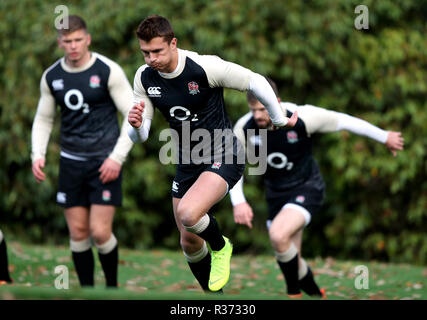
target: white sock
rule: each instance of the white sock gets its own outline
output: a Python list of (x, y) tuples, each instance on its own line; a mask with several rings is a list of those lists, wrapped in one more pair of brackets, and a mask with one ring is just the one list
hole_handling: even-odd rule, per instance
[(305, 277), (308, 272), (308, 267), (306, 262), (302, 257), (301, 260), (301, 265), (299, 266), (298, 273), (298, 279), (300, 280)]
[(104, 244), (100, 245), (99, 245), (95, 243), (95, 245), (100, 253), (103, 254), (107, 254), (111, 252), (114, 249), (118, 242), (114, 234), (111, 234), (110, 238)]
[(92, 247), (92, 245), (90, 237), (80, 241), (74, 241), (70, 239), (70, 245), (71, 251), (76, 252), (82, 252), (86, 251)]
[(286, 251), (281, 253), (279, 252), (275, 252), (276, 259), (281, 262), (285, 263), (293, 259), (298, 253), (298, 251), (294, 243), (291, 243), (291, 245)]
[(191, 263), (195, 263), (200, 261), (205, 257), (206, 257), (208, 253), (208, 249), (205, 240), (201, 249), (194, 253), (189, 254), (184, 251), (183, 251), (185, 258), (186, 256), (187, 261)]

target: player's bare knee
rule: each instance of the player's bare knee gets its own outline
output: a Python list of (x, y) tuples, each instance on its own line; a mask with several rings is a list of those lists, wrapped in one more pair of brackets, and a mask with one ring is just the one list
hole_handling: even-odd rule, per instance
[(90, 234), (89, 229), (87, 226), (79, 225), (75, 225), (73, 226), (69, 226), (69, 228), (70, 238), (74, 241), (80, 241), (88, 238)]
[(180, 242), (182, 250), (185, 252), (192, 252), (196, 251), (200, 247), (199, 243), (192, 238), (188, 237), (183, 237), (181, 236)]
[(270, 240), (272, 244), (272, 246), (276, 249), (280, 249), (290, 244), (292, 238), (290, 233), (283, 230), (272, 228), (270, 228), (269, 233)]
[(181, 204), (181, 202), (178, 206), (177, 211), (178, 217), (180, 221), (180, 223), (184, 226), (192, 226), (196, 224), (200, 218), (198, 214), (191, 205)]
[(92, 238), (96, 244), (102, 244), (106, 242), (111, 236), (111, 232), (108, 228), (94, 227), (96, 228), (91, 228), (91, 236)]

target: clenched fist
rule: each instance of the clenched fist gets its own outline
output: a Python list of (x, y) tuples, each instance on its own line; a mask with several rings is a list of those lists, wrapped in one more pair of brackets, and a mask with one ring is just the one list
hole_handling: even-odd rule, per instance
[(136, 128), (140, 128), (142, 124), (143, 119), (142, 116), (145, 106), (143, 101), (140, 102), (140, 103), (133, 106), (129, 112), (128, 117), (128, 121), (132, 127)]

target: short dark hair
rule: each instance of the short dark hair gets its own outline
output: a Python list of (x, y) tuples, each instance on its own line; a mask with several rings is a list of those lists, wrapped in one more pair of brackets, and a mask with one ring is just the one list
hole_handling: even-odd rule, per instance
[[(85, 22), (84, 19), (79, 16), (75, 15), (69, 15), (64, 18), (68, 18), (68, 28), (57, 28), (57, 29), (59, 36), (65, 35), (74, 32), (74, 31), (83, 30), (87, 32), (87, 27)], [(63, 19), (60, 20), (60, 24), (63, 25), (64, 23)]]
[[(278, 97), (279, 97), (278, 89), (276, 84), (271, 78), (267, 77), (265, 77), (268, 82), (272, 88), (277, 98)], [(254, 95), (254, 94), (249, 91), (248, 90), (246, 95), (247, 97), (247, 101), (249, 104), (253, 104), (257, 102), (258, 100)]]
[(148, 42), (157, 37), (163, 37), (166, 42), (170, 43), (175, 36), (171, 25), (167, 19), (161, 16), (157, 15), (150, 15), (141, 22), (136, 32), (138, 38), (144, 41)]

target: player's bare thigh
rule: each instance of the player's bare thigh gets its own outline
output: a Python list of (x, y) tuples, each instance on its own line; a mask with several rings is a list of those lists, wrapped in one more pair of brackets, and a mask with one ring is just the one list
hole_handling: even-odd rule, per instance
[(89, 219), (89, 210), (87, 207), (79, 206), (64, 209), (64, 214), (66, 219), (70, 235), (71, 240), (76, 241), (80, 241), (86, 239), (90, 236)]
[(290, 246), (292, 242), (294, 236), (303, 228), (305, 223), (305, 219), (303, 215), (298, 210), (287, 208), (283, 208), (276, 216), (273, 220), (270, 226), (269, 231), (269, 236), (274, 250), (278, 252), (283, 252), (287, 250)]
[(197, 223), (203, 215), (209, 211), (211, 207), (224, 197), (227, 191), (227, 183), (222, 177), (215, 173), (207, 171), (204, 171), (185, 194), (178, 204), (176, 211), (180, 222), (185, 226), (191, 226)]
[(90, 227), (90, 233), (96, 244), (101, 245), (110, 239), (112, 232), (112, 228), (115, 211), (115, 207), (110, 205), (102, 205), (95, 204), (91, 205), (89, 221)]

